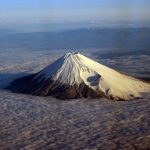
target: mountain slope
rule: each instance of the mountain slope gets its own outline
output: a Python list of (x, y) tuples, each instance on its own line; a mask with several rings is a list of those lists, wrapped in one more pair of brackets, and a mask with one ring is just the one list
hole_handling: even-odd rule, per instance
[(110, 68), (100, 64), (78, 53), (68, 53), (41, 71), (35, 74), (22, 78), (15, 80), (8, 88), (15, 92), (26, 93), (35, 95), (46, 96), (50, 95), (53, 96), (64, 99), (93, 97), (91, 98), (100, 97), (106, 97), (110, 99), (121, 100), (127, 100), (139, 97), (141, 97), (143, 93), (150, 92), (150, 84), (144, 82), (139, 80), (120, 73)]

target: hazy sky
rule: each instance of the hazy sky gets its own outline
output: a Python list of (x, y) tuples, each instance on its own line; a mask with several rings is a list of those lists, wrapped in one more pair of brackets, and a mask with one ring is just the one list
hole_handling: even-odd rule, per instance
[(76, 24), (81, 23), (84, 25), (88, 24), (97, 25), (107, 25), (122, 24), (120, 25), (126, 24), (130, 25), (134, 24), (138, 24), (147, 25), (150, 23), (150, 0), (0, 0), (0, 27), (11, 27), (20, 26), (24, 27), (31, 26), (38, 25), (57, 24), (55, 23), (64, 24), (69, 23)]

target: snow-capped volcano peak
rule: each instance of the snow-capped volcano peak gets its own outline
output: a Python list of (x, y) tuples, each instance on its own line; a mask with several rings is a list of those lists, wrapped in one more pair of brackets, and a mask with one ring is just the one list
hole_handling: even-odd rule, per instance
[[(47, 67), (38, 73), (22, 80), (28, 81), (31, 88), (24, 90), (28, 93), (39, 95), (52, 95), (56, 97), (63, 98), (69, 98), (92, 97), (106, 97), (111, 99), (122, 100), (127, 100), (132, 99), (137, 97), (141, 97), (142, 93), (150, 92), (150, 84), (146, 83), (142, 81), (120, 73), (110, 68), (96, 62), (90, 59), (79, 53), (68, 53), (63, 56)], [(15, 81), (20, 83), (22, 79)]]
[(52, 81), (57, 81), (60, 83), (58, 84), (69, 85), (77, 85), (81, 84), (81, 82), (85, 81), (85, 78), (92, 76), (98, 77), (99, 76), (96, 72), (96, 71), (92, 69), (92, 68), (85, 64), (88, 62), (88, 61), (86, 57), (85, 58), (81, 57), (84, 56), (78, 53), (68, 53), (62, 57), (55, 62), (51, 65), (50, 65), (40, 72), (35, 78), (39, 77), (40, 75), (39, 81), (45, 79), (43, 80), (48, 80), (50, 77)]

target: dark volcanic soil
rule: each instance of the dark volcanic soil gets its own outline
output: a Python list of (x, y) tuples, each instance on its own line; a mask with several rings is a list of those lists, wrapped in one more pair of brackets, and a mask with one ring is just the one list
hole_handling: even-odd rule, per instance
[(2, 91), (0, 93), (0, 150), (19, 150), (17, 149), (25, 150), (114, 150), (112, 149), (137, 150), (150, 149), (150, 100), (148, 95), (146, 99), (135, 100), (127, 102), (128, 101), (123, 102), (111, 101), (104, 99), (87, 100), (83, 99), (67, 101), (58, 100), (53, 98), (44, 98), (24, 95), (14, 94)]

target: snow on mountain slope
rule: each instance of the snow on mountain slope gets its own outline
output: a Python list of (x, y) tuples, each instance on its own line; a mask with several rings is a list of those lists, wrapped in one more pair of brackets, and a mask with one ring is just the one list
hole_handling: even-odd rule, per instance
[[(55, 95), (56, 91), (59, 95), (63, 94), (63, 98), (67, 98), (92, 97), (106, 97), (110, 99), (121, 100), (127, 100), (142, 96), (142, 93), (150, 92), (150, 84), (146, 83), (142, 81), (120, 73), (110, 68), (96, 62), (78, 53), (68, 53), (38, 73), (24, 80), (28, 82), (30, 86), (31, 84), (31, 88), (25, 91), (32, 94), (39, 95)], [(19, 82), (19, 88), (22, 80), (17, 80), (14, 85), (17, 85)]]
[(101, 77), (99, 83), (99, 90), (100, 90), (105, 93), (105, 95), (109, 97), (112, 96), (118, 98), (116, 97), (123, 99), (130, 99), (133, 97), (140, 97), (142, 92), (150, 92), (150, 85), (147, 83), (143, 82), (139, 80), (126, 75), (120, 73), (112, 69), (98, 63), (84, 56), (79, 54), (80, 60), (84, 63), (88, 65), (88, 67), (93, 68), (93, 70), (97, 72)]

